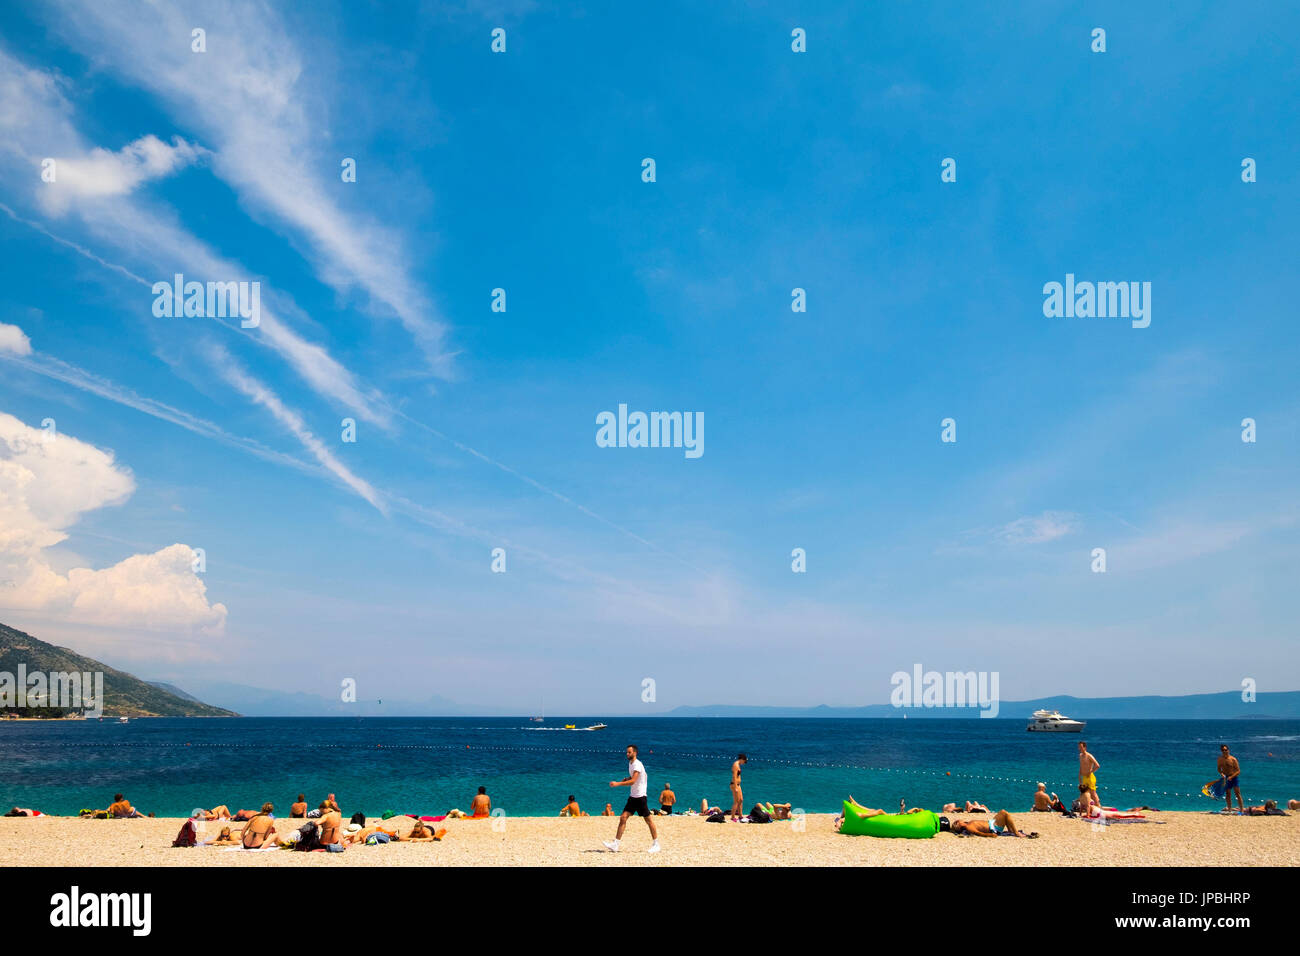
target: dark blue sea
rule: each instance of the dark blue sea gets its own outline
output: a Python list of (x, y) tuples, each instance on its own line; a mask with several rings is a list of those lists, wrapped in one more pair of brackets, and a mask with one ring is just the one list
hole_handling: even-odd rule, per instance
[[(835, 812), (848, 793), (866, 804), (896, 811), (899, 802), (936, 809), (949, 800), (978, 799), (993, 808), (1026, 809), (1039, 779), (1068, 801), (1077, 791), (1077, 734), (1027, 734), (1021, 721), (966, 719), (847, 719), (611, 718), (605, 731), (564, 731), (562, 724), (590, 725), (597, 717), (548, 718), (543, 730), (521, 718), (340, 718), (138, 719), (124, 725), (113, 721), (0, 722), (0, 802), (62, 815), (106, 807), (119, 790), (144, 812), (183, 817), (196, 807), (256, 808), (269, 799), (283, 813), (299, 791), (314, 805), (333, 791), (345, 811), (442, 813), (452, 807), (466, 808), (480, 784), (508, 815), (555, 815), (571, 793), (594, 815), (611, 799), (619, 810), (628, 790), (610, 791), (608, 781), (625, 777), (624, 745), (637, 743), (649, 776), (652, 803), (664, 783), (671, 783), (683, 809), (706, 799), (727, 806), (729, 766), (739, 750), (751, 758), (744, 772), (745, 801), (788, 802), (809, 812)], [(1106, 805), (1209, 811), (1218, 805), (1198, 792), (1213, 777), (1219, 744), (1227, 742), (1242, 764), (1242, 792), (1249, 801), (1300, 799), (1300, 720), (1160, 721), (1094, 720), (1083, 735), (1100, 762), (1099, 789)]]

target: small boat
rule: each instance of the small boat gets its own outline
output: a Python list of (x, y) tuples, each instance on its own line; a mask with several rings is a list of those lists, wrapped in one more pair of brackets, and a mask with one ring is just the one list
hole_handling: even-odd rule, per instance
[(125, 716), (121, 716), (118, 721), (121, 725), (129, 722), (129, 718)]
[(598, 723), (586, 728), (589, 730), (600, 730), (607, 729), (607, 725), (603, 723)]
[(1086, 727), (1086, 722), (1074, 720), (1061, 715), (1058, 711), (1039, 710), (1034, 712), (1026, 730), (1033, 732), (1080, 732)]
[(569, 724), (564, 725), (564, 729), (569, 730), (575, 730), (577, 725)]

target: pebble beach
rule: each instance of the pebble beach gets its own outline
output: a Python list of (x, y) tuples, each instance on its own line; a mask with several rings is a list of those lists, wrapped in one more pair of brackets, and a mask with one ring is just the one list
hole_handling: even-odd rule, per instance
[[(844, 836), (833, 831), (833, 814), (808, 814), (801, 831), (787, 821), (768, 824), (711, 824), (697, 816), (656, 817), (663, 852), (648, 855), (649, 833), (640, 819), (630, 818), (620, 852), (607, 852), (601, 841), (613, 838), (617, 818), (516, 817), (498, 821), (449, 820), (435, 825), (448, 831), (441, 842), (349, 847), (344, 853), (230, 850), (218, 847), (175, 848), (170, 845), (184, 822), (183, 818), (100, 820), (62, 817), (0, 818), (0, 866), (199, 866), (753, 866), (1185, 866), (1189, 867), (1294, 866), (1300, 863), (1300, 813), (1284, 817), (1256, 817), (1177, 811), (1148, 813), (1148, 822), (1097, 826), (1057, 815), (1012, 811), (1019, 829), (1039, 832), (1039, 839), (957, 837), (946, 833), (920, 840)], [(411, 818), (399, 817), (382, 824), (400, 833), (412, 826)], [(214, 837), (222, 825), (208, 823), (205, 838)], [(302, 821), (281, 820), (283, 833)], [(952, 818), (982, 818), (963, 814)]]

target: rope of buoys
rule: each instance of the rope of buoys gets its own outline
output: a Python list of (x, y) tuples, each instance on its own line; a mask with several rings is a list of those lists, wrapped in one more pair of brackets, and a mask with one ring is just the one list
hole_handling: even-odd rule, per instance
[[(755, 757), (752, 762), (812, 768), (955, 777), (968, 780), (983, 780), (1036, 785), (1037, 781), (1026, 778), (974, 773), (930, 770), (922, 768), (904, 768)], [(340, 743), (278, 743), (270, 742), (248, 743), (221, 742), (205, 743), (154, 741), (113, 741), (109, 742), (67, 742), (59, 745), (65, 747), (98, 748), (126, 747), (145, 748), (194, 747), (221, 749), (266, 749), (276, 747), (290, 747), (297, 749), (362, 749), (359, 745)], [(472, 745), (467, 743), (464, 748), (488, 751), (513, 752), (609, 754), (611, 748), (553, 747), (518, 745)], [(375, 743), (375, 749), (400, 750), (459, 750), (460, 744), (409, 744)], [(1204, 794), (1133, 787), (1111, 786), (1108, 790), (1127, 793), (1195, 798)], [(658, 756), (724, 760), (731, 759), (732, 752), (669, 751), (658, 751)], [(1053, 781), (1048, 785), (1068, 789), (1074, 785)], [(39, 744), (35, 741), (8, 741), (12, 745)], [(48, 742), (39, 742), (41, 746), (48, 747)], [(1254, 796), (1245, 799), (1254, 801)]]

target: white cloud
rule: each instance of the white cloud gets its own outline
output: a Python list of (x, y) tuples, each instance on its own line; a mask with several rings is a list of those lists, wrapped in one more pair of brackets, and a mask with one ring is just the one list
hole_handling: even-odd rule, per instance
[(370, 484), (353, 473), (309, 430), (300, 414), (288, 407), (274, 391), (249, 375), (220, 348), (213, 350), (211, 357), (213, 364), (226, 380), (251, 400), (268, 410), (277, 421), (299, 440), (302, 445), (315, 457), (319, 464), (382, 513), (387, 514), (387, 508), (381, 496)]
[(16, 326), (0, 323), (0, 353), (8, 353), (20, 356), (27, 356), (31, 354), (31, 348), (30, 341), (22, 329)]
[(1020, 518), (997, 529), (996, 536), (1007, 543), (1014, 544), (1037, 544), (1049, 542), (1065, 536), (1077, 530), (1079, 525), (1079, 517), (1073, 513), (1056, 511), (1045, 511), (1039, 515)]
[(166, 177), (175, 171), (198, 160), (205, 153), (202, 148), (176, 137), (170, 145), (152, 135), (146, 135), (115, 152), (99, 147), (94, 148), (84, 155), (72, 157), (53, 157), (55, 176), (38, 194), (52, 211), (61, 212), (67, 209), (74, 199), (126, 195), (145, 182)]
[[(52, 235), (55, 240), (146, 287), (158, 279), (169, 279), (174, 271), (221, 280), (255, 279), (248, 269), (225, 259), (180, 224), (174, 215), (152, 207), (136, 194), (116, 193), (67, 206), (99, 240), (119, 250), (143, 276), (105, 260), (76, 243)], [(19, 185), (26, 174), (31, 185), (28, 195), (49, 212), (68, 200), (51, 199), (46, 192), (59, 186), (40, 181), (40, 161), (45, 156), (84, 156), (92, 153), (69, 118), (74, 110), (64, 94), (64, 84), (51, 74), (26, 67), (0, 49), (0, 157), (12, 160), (0, 169), (6, 184)], [(271, 289), (264, 295), (259, 334), (249, 340), (272, 348), (318, 393), (361, 418), (388, 428), (391, 416), (385, 400), (372, 389), (363, 389), (355, 375), (319, 345), (305, 340), (282, 320), (280, 312), (266, 300), (295, 309), (288, 297)], [(51, 235), (44, 227), (29, 221), (3, 206), (9, 216)], [(153, 296), (145, 291), (140, 300), (144, 315), (149, 315)], [(166, 161), (155, 158), (153, 168)]]
[(0, 609), (24, 612), (42, 619), (114, 629), (137, 629), (172, 632), (181, 639), (223, 634), (227, 611), (224, 605), (208, 603), (205, 585), (192, 568), (194, 552), (188, 545), (176, 543), (151, 554), (135, 554), (105, 569), (71, 568), (65, 575), (54, 568), (49, 550), (67, 539), (67, 530), (86, 513), (125, 502), (136, 489), (131, 471), (116, 462), (113, 454), (67, 435), (30, 427), (11, 415), (0, 413)]
[[(355, 89), (333, 89), (330, 69), (304, 69), (304, 56), (294, 36), (274, 12), (262, 3), (230, 2), (206, 6), (200, 17), (191, 10), (155, 3), (119, 3), (110, 8), (96, 2), (65, 0), (55, 23), (80, 48), (167, 103), (179, 121), (196, 124), (212, 147), (213, 171), (238, 191), (241, 200), (306, 242), (319, 278), (340, 291), (360, 288), (377, 314), (395, 315), (420, 348), (431, 370), (448, 377), (452, 358), (443, 348), (445, 329), (424, 289), (414, 276), (400, 237), (390, 228), (359, 213), (346, 211), (338, 198), (339, 156), (320, 154), (327, 133), (320, 128), (331, 104), (359, 94)], [(197, 17), (205, 26), (209, 53), (196, 56), (187, 42)]]

